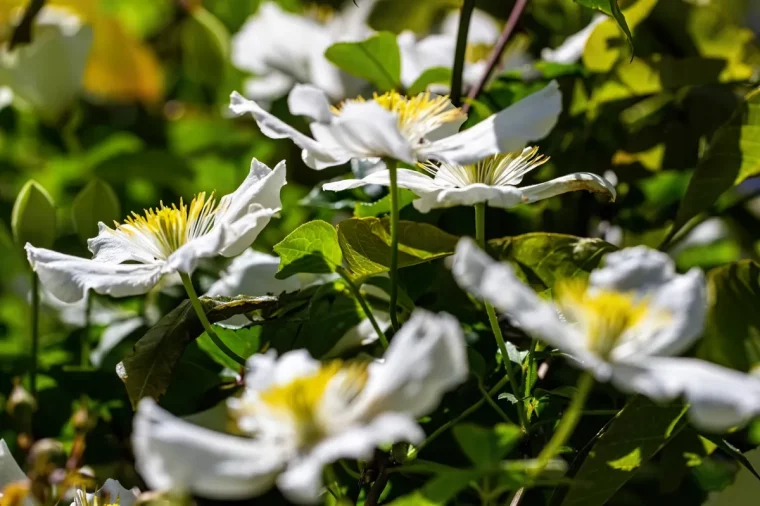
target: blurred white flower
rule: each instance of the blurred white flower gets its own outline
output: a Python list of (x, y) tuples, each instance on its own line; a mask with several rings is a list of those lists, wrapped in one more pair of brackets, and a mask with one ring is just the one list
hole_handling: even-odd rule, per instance
[(414, 97), (406, 97), (394, 91), (379, 95), (370, 100), (356, 99), (346, 101), (338, 107), (331, 108), (326, 94), (313, 86), (297, 85), (289, 95), (290, 113), (306, 116), (312, 120), (311, 127), (313, 138), (303, 134), (264, 110), (253, 101), (247, 100), (236, 92), (232, 94), (230, 108), (236, 115), (251, 113), (264, 134), (271, 138), (289, 138), (302, 149), (302, 158), (309, 167), (319, 169), (342, 164), (354, 159), (390, 158), (411, 164), (432, 159), (450, 163), (470, 164), (494, 154), (521, 150), (529, 141), (543, 138), (551, 131), (561, 111), (561, 95), (557, 82), (551, 82), (548, 86), (462, 132), (457, 132), (467, 117), (444, 96), (432, 96), (428, 93), (422, 93)]
[(191, 274), (201, 259), (220, 255), (230, 257), (238, 255), (248, 248), (280, 207), (280, 190), (285, 183), (285, 163), (281, 162), (273, 170), (254, 159), (248, 176), (235, 192), (221, 198), (217, 204), (213, 194), (207, 199), (205, 193), (198, 194), (189, 205), (183, 204), (149, 210), (142, 216), (135, 214), (113, 230), (101, 222), (98, 236), (88, 241), (88, 246), (93, 255), (91, 260), (26, 245), (28, 259), (44, 287), (63, 302), (76, 302), (90, 289), (98, 293), (118, 297), (142, 294), (150, 290), (163, 275), (178, 272)]
[(116, 480), (108, 478), (105, 482), (102, 487), (92, 494), (77, 490), (73, 501), (70, 506), (134, 506), (137, 501), (137, 495), (131, 490), (125, 488)]
[(286, 95), (296, 83), (313, 84), (324, 91), (334, 102), (355, 94), (367, 83), (343, 72), (328, 61), (324, 55), (327, 48), (336, 42), (362, 40), (372, 32), (365, 23), (374, 5), (375, 0), (364, 0), (357, 5), (349, 2), (343, 11), (338, 13), (329, 13), (320, 20), (318, 15), (312, 17), (286, 12), (274, 2), (265, 2), (233, 38), (231, 56), (234, 66), (256, 75), (245, 82), (245, 95), (266, 104)]
[(642, 246), (607, 254), (603, 266), (592, 272), (587, 283), (576, 280), (560, 281), (554, 288), (554, 303), (544, 301), (518, 279), (511, 267), (493, 260), (469, 239), (461, 239), (453, 263), (453, 274), (459, 284), (474, 295), (486, 299), (532, 336), (569, 354), (579, 366), (591, 372), (601, 381), (610, 381), (622, 391), (642, 394), (656, 401), (669, 401), (682, 395), (690, 404), (689, 416), (694, 424), (706, 430), (721, 431), (745, 423), (760, 413), (760, 378), (697, 359), (668, 357), (687, 351), (702, 333), (706, 314), (706, 291), (703, 273), (696, 268), (683, 275), (676, 274), (672, 260), (665, 254)]
[(425, 435), (415, 420), (436, 407), (444, 393), (465, 380), (468, 374), (465, 341), (457, 320), (449, 315), (417, 311), (395, 336), (383, 360), (371, 363), (334, 361), (321, 363), (311, 358), (305, 350), (290, 351), (277, 359), (273, 352), (250, 357), (243, 396), (228, 401), (229, 410), (242, 437), (220, 433), (180, 420), (157, 406), (153, 400), (140, 401), (134, 423), (133, 442), (138, 470), (150, 486), (156, 489), (182, 489), (201, 496), (220, 499), (240, 499), (263, 493), (275, 483), (290, 500), (303, 503), (316, 502), (322, 492), (322, 467), (341, 458), (368, 459), (378, 445), (403, 441), (420, 442)]
[(567, 64), (575, 63), (582, 57), (585, 46), (594, 29), (602, 22), (610, 18), (603, 14), (598, 14), (593, 17), (591, 22), (580, 31), (570, 36), (558, 47), (554, 49), (544, 48), (541, 53), (541, 56), (544, 61), (556, 63)]
[[(566, 192), (583, 190), (605, 194), (614, 201), (616, 195), (614, 186), (600, 176), (589, 173), (574, 173), (535, 185), (519, 187), (524, 175), (546, 162), (549, 158), (538, 154), (538, 148), (526, 147), (523, 151), (491, 156), (474, 164), (462, 165), (443, 162), (438, 164), (427, 162), (418, 165), (424, 173), (406, 169), (397, 169), (398, 187), (409, 189), (420, 198), (413, 202), (414, 207), (421, 212), (426, 213), (433, 209), (481, 203), (486, 203), (493, 207), (508, 208), (549, 198)], [(351, 179), (334, 182), (323, 185), (323, 190), (340, 191), (370, 184), (390, 186), (388, 170), (370, 174), (362, 179)]]
[(4, 440), (5, 439), (0, 439), (0, 500), (3, 496), (3, 490), (8, 486), (15, 483), (26, 483), (28, 480), (26, 475), (17, 463), (11, 454), (10, 450)]
[(77, 17), (59, 9), (46, 7), (39, 12), (33, 27), (31, 43), (17, 46), (12, 51), (5, 47), (0, 48), (0, 86), (7, 86), (12, 91), (14, 99), (30, 107), (46, 121), (57, 122), (70, 107), (82, 89), (82, 79), (92, 43), (92, 31), (90, 27), (81, 25)]
[(712, 217), (699, 224), (693, 229), (682, 239), (677, 242), (668, 252), (673, 258), (692, 247), (706, 246), (730, 237), (730, 230), (727, 224), (721, 219), (716, 217)]

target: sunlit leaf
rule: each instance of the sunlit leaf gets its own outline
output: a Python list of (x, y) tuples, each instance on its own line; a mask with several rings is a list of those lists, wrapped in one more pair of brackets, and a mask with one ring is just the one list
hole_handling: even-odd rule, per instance
[(380, 32), (361, 42), (341, 42), (334, 44), (327, 49), (325, 53), (326, 58), (346, 72), (367, 80), (374, 84), (379, 90), (384, 91), (396, 88), (400, 82), (401, 58), (395, 35), (389, 32)]
[(336, 229), (328, 223), (320, 220), (316, 220), (304, 224), (300, 226), (274, 247), (274, 251), (280, 258), (280, 266), (276, 275), (277, 279), (284, 279), (298, 273), (332, 273), (342, 264), (343, 256), (338, 240), (338, 235)]

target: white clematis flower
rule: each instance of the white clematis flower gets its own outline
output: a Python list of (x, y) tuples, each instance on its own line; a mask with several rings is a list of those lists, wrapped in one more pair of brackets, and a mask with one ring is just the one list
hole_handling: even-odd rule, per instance
[(313, 121), (310, 126), (313, 138), (303, 134), (261, 108), (256, 102), (247, 100), (236, 92), (232, 93), (230, 109), (237, 115), (251, 113), (264, 134), (271, 138), (289, 138), (302, 149), (302, 158), (309, 167), (319, 169), (342, 164), (354, 159), (390, 158), (412, 164), (433, 159), (450, 163), (470, 164), (497, 153), (521, 150), (529, 141), (543, 138), (551, 131), (561, 111), (561, 95), (557, 82), (551, 82), (548, 86), (462, 132), (456, 133), (467, 117), (444, 96), (431, 96), (428, 92), (409, 98), (394, 91), (375, 96), (372, 100), (357, 99), (346, 101), (340, 106), (331, 108), (327, 97), (324, 92), (312, 86), (296, 85), (289, 97), (289, 107), (293, 114), (307, 116)]
[(273, 170), (254, 159), (248, 176), (236, 191), (221, 198), (217, 204), (212, 193), (208, 199), (203, 192), (196, 196), (189, 205), (166, 207), (146, 211), (144, 216), (134, 214), (113, 230), (101, 222), (98, 236), (87, 241), (93, 256), (91, 260), (26, 245), (28, 260), (43, 284), (54, 296), (65, 302), (76, 302), (90, 289), (102, 294), (120, 297), (147, 293), (164, 275), (176, 272), (191, 274), (201, 259), (220, 255), (230, 257), (238, 255), (248, 248), (280, 207), (280, 190), (285, 183), (285, 163), (281, 162)]
[(249, 358), (245, 390), (242, 396), (228, 401), (229, 410), (242, 437), (219, 433), (176, 418), (149, 400), (140, 401), (134, 424), (133, 441), (138, 469), (148, 484), (157, 489), (180, 488), (202, 496), (220, 499), (240, 499), (263, 493), (275, 483), (290, 500), (303, 503), (316, 502), (322, 493), (322, 467), (341, 458), (368, 459), (378, 445), (403, 441), (420, 442), (425, 435), (415, 420), (436, 407), (444, 393), (465, 380), (468, 373), (465, 341), (457, 320), (449, 315), (417, 311), (395, 336), (383, 360), (371, 363), (333, 361), (321, 363), (311, 358), (305, 350), (291, 351), (276, 359), (274, 352)]
[(69, 506), (134, 506), (138, 499), (136, 494), (131, 490), (125, 488), (116, 480), (108, 478), (105, 482), (102, 487), (92, 494), (77, 489), (74, 500)]
[(558, 283), (554, 289), (554, 304), (540, 299), (535, 292), (520, 281), (510, 267), (493, 260), (469, 239), (462, 239), (458, 245), (453, 264), (453, 274), (459, 284), (471, 293), (490, 302), (529, 334), (569, 354), (577, 363), (601, 381), (610, 381), (622, 391), (642, 394), (656, 401), (670, 401), (682, 395), (691, 405), (689, 415), (694, 424), (706, 430), (723, 431), (746, 422), (760, 414), (760, 379), (697, 359), (669, 357), (689, 349), (703, 331), (706, 309), (704, 274), (696, 268), (683, 275), (676, 274), (672, 260), (665, 254), (643, 247), (630, 248), (606, 255), (604, 266), (593, 271), (587, 283), (572, 280)]
[[(534, 202), (572, 191), (584, 190), (605, 194), (614, 201), (616, 194), (614, 186), (602, 177), (589, 173), (576, 173), (560, 177), (543, 183), (521, 187), (517, 186), (526, 174), (546, 162), (549, 158), (538, 154), (538, 148), (527, 147), (520, 152), (492, 156), (472, 165), (462, 165), (443, 162), (436, 164), (429, 162), (418, 165), (425, 173), (404, 169), (397, 169), (398, 187), (412, 190), (419, 198), (412, 203), (418, 211), (426, 213), (433, 209), (485, 203), (493, 207), (510, 208), (521, 204)], [(388, 171), (374, 172), (362, 179), (346, 180), (325, 184), (323, 190), (339, 191), (371, 184), (389, 186), (390, 182)]]
[(324, 55), (326, 49), (335, 42), (363, 40), (372, 32), (366, 22), (375, 2), (367, 0), (355, 5), (349, 4), (344, 11), (320, 20), (318, 16), (312, 17), (285, 12), (274, 2), (265, 2), (232, 39), (231, 58), (234, 66), (257, 75), (245, 82), (245, 95), (253, 99), (268, 103), (286, 95), (297, 83), (312, 84), (325, 91), (332, 100), (341, 100), (347, 96), (356, 94), (366, 83), (343, 72), (328, 61)]
[(587, 42), (595, 28), (602, 22), (610, 18), (603, 14), (596, 14), (588, 25), (578, 32), (568, 37), (561, 45), (554, 49), (544, 48), (541, 53), (541, 56), (544, 61), (555, 63), (568, 64), (576, 63), (582, 56)]
[(6, 87), (12, 91), (11, 97), (30, 107), (49, 123), (58, 121), (74, 101), (82, 88), (82, 79), (92, 43), (92, 31), (90, 27), (82, 25), (78, 18), (61, 9), (46, 7), (39, 12), (34, 25), (31, 43), (19, 46), (10, 51), (6, 47), (0, 48), (0, 88)]

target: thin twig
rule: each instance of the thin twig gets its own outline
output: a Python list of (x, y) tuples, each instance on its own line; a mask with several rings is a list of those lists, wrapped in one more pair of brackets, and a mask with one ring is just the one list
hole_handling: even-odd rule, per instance
[(514, 29), (527, 3), (527, 0), (516, 0), (507, 22), (487, 62), (485, 71), (478, 82), (470, 90), (468, 94), (468, 99), (462, 108), (463, 113), (467, 113), (471, 106), (471, 101), (476, 99), (485, 86), (495, 68), (498, 64)]
[(375, 481), (366, 496), (365, 501), (365, 506), (377, 506), (380, 497), (386, 486), (388, 481), (387, 466), (387, 458), (384, 456), (375, 459), (378, 465), (378, 470), (377, 468), (378, 475)]

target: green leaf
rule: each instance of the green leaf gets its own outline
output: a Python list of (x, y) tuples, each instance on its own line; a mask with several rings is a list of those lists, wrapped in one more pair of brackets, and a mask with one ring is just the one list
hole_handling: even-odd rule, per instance
[[(239, 356), (243, 358), (248, 358), (259, 350), (260, 346), (260, 336), (261, 328), (257, 327), (233, 329), (218, 326), (214, 326), (214, 329), (220, 339), (234, 352)], [(232, 370), (239, 370), (239, 364), (222, 351), (213, 342), (205, 331), (197, 340), (198, 346), (213, 360), (217, 363)]]
[(201, 6), (191, 10), (191, 15), (185, 20), (181, 26), (182, 61), (184, 69), (188, 76), (195, 81), (212, 86), (216, 86), (220, 83), (224, 76), (230, 48), (230, 37), (225, 26), (212, 14)]
[(451, 68), (445, 67), (433, 67), (424, 71), (413, 83), (407, 90), (408, 95), (412, 96), (426, 91), (431, 84), (447, 84), (451, 83), (452, 76), (452, 72)]
[(96, 236), (98, 232), (98, 222), (109, 224), (120, 219), (121, 215), (120, 205), (118, 197), (110, 185), (98, 179), (94, 179), (80, 191), (73, 201), (71, 209), (73, 222), (75, 230), (83, 241)]
[(273, 248), (280, 257), (280, 266), (275, 278), (284, 279), (298, 273), (332, 273), (342, 264), (343, 258), (336, 230), (331, 224), (321, 220), (316, 220), (304, 224), (297, 228)]
[(94, 175), (114, 185), (130, 183), (136, 180), (143, 179), (158, 184), (174, 187), (178, 184), (178, 180), (190, 180), (193, 176), (193, 170), (186, 159), (166, 151), (155, 149), (150, 149), (132, 153), (120, 153), (103, 161), (94, 168)]
[(760, 313), (756, 310), (760, 304), (760, 265), (750, 260), (744, 260), (716, 268), (710, 271), (707, 276), (708, 303), (709, 308), (705, 335), (699, 344), (698, 357), (741, 371), (749, 371), (760, 364)]
[(56, 238), (56, 210), (51, 196), (40, 184), (33, 180), (29, 180), (21, 189), (14, 203), (11, 218), (11, 226), (15, 242), (23, 247), (28, 242), (37, 247), (51, 248)]
[(690, 220), (698, 214), (709, 209), (725, 191), (751, 177), (760, 174), (760, 87), (746, 96), (744, 100), (730, 120), (716, 131), (706, 151), (698, 163), (682, 201), (669, 237), (670, 238)]
[[(680, 421), (687, 408), (684, 404), (675, 404), (667, 406), (658, 405), (641, 396), (633, 397), (608, 425), (598, 434), (589, 451), (575, 473), (574, 478), (561, 505), (566, 506), (602, 506), (627, 482), (636, 474), (642, 463), (646, 462), (664, 446), (676, 432)], [(558, 496), (551, 499), (550, 504), (557, 504)]]
[[(124, 383), (131, 402), (134, 408), (142, 397), (149, 397), (158, 400), (166, 391), (177, 366), (188, 344), (203, 333), (203, 327), (189, 301), (185, 300), (173, 310), (167, 314), (135, 344), (133, 352), (117, 365), (117, 373)], [(213, 298), (201, 297), (200, 301), (210, 322), (222, 321), (235, 315), (276, 306), (279, 302), (277, 297), (261, 297)]]
[(475, 470), (452, 470), (439, 473), (433, 478), (428, 481), (421, 489), (417, 490), (410, 494), (395, 500), (388, 505), (391, 506), (443, 506), (450, 503), (449, 501), (455, 497), (457, 493), (466, 488), (472, 481), (476, 480), (482, 476), (482, 472)]
[(632, 36), (624, 15), (621, 11), (617, 0), (575, 0), (575, 2), (586, 7), (604, 12), (604, 13), (613, 17), (617, 21), (618, 25), (627, 37), (632, 54), (634, 50)]
[[(354, 215), (357, 217), (374, 217), (382, 214), (386, 214), (390, 213), (390, 208), (391, 204), (390, 199), (390, 195), (387, 195), (372, 203), (357, 203), (354, 210)], [(399, 209), (402, 209), (413, 202), (417, 198), (415, 194), (409, 190), (403, 189), (399, 189), (398, 195), (399, 199)]]
[(459, 445), (468, 458), (478, 467), (493, 467), (497, 464), (515, 447), (522, 435), (521, 430), (518, 426), (506, 424), (498, 424), (491, 428), (486, 428), (471, 424), (459, 424), (453, 428), (453, 434)]
[(380, 32), (363, 41), (357, 42), (342, 42), (334, 44), (326, 50), (325, 57), (341, 69), (348, 73), (367, 80), (374, 84), (381, 91), (391, 90), (398, 87), (400, 83), (401, 59), (395, 35), (389, 32)]
[[(357, 276), (368, 276), (388, 271), (390, 265), (391, 241), (389, 220), (376, 218), (352, 218), (338, 224), (338, 239), (349, 270)], [(455, 249), (458, 238), (439, 229), (432, 225), (402, 220), (399, 224), (399, 252), (398, 263), (399, 267), (407, 267), (451, 255)]]
[(608, 252), (615, 251), (616, 247), (599, 239), (574, 237), (570, 235), (547, 233), (531, 233), (518, 236), (489, 240), (489, 246), (500, 260), (510, 262), (520, 276), (540, 291), (552, 288), (557, 280), (587, 275), (590, 271), (597, 267), (603, 256)]

